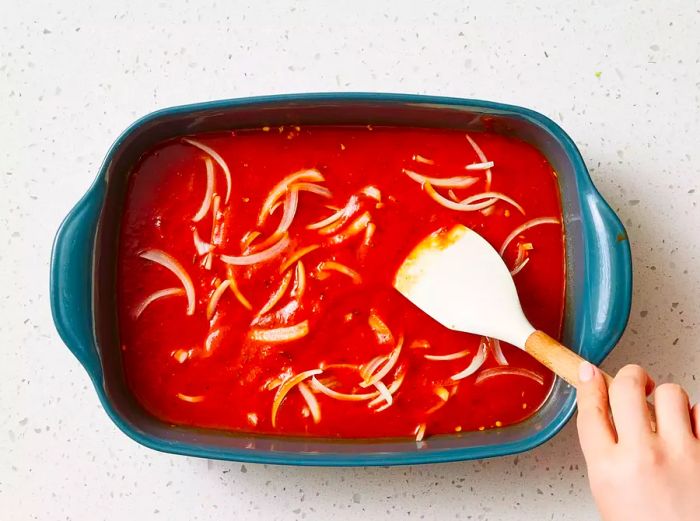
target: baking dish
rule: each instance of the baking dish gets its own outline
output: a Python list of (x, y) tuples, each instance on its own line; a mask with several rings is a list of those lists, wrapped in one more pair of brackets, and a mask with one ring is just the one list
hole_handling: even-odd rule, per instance
[(160, 141), (183, 135), (242, 128), (285, 125), (388, 125), (455, 128), (474, 131), (487, 130), (515, 136), (532, 144), (543, 152), (558, 174), (566, 236), (566, 299), (562, 341), (596, 364), (603, 360), (621, 336), (628, 318), (631, 298), (631, 265), (629, 245), (621, 222), (595, 189), (575, 144), (558, 125), (539, 113), (523, 108), (485, 101), (410, 95), (362, 93), (326, 93), (259, 97), (210, 102), (165, 109), (138, 120), (119, 137), (109, 151), (92, 186), (67, 216), (57, 232), (51, 259), (51, 304), (54, 321), (62, 339), (89, 373), (104, 408), (119, 428), (141, 444), (165, 452), (228, 460), (303, 465), (390, 465), (464, 460), (517, 453), (538, 446), (558, 432), (574, 412), (575, 400), (573, 389), (558, 379), (544, 405), (530, 418), (518, 424), (492, 430), (436, 436), (422, 442), (393, 439), (348, 440), (283, 437), (192, 428), (166, 424), (145, 411), (131, 395), (123, 376), (115, 303), (116, 258), (120, 217), (130, 170), (142, 153)]

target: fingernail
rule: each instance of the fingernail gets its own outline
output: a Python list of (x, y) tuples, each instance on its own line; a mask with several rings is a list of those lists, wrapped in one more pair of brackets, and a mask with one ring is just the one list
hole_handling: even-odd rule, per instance
[(585, 361), (580, 364), (579, 369), (578, 377), (580, 382), (587, 382), (593, 379), (595, 372), (595, 368), (590, 362)]

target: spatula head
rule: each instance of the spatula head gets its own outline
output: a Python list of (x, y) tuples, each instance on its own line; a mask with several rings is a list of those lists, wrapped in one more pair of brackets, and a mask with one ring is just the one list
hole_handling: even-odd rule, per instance
[(428, 236), (415, 247), (400, 267), (394, 279), (394, 287), (417, 306), (433, 318), (450, 329), (492, 337), (523, 348), (528, 337), (534, 330), (525, 317), (510, 273), (500, 256), (488, 242), (477, 233), (460, 224), (448, 230), (440, 230)]

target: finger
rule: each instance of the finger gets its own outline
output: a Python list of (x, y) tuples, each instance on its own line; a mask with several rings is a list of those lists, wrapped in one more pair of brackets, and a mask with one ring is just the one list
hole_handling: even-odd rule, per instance
[(646, 400), (646, 390), (652, 384), (645, 370), (636, 365), (627, 365), (618, 372), (608, 390), (609, 394), (614, 426), (617, 432), (619, 441), (634, 440), (652, 436), (652, 431)]
[(614, 445), (616, 441), (615, 432), (609, 416), (608, 395), (604, 378), (600, 370), (588, 362), (582, 362), (579, 368), (577, 391), (577, 402), (578, 406), (577, 427), (582, 450), (587, 461), (597, 457)]
[(700, 439), (700, 403), (696, 403), (693, 407), (691, 411), (691, 415), (694, 432), (696, 438)]
[(658, 387), (655, 392), (654, 398), (657, 427), (657, 431), (663, 438), (675, 440), (686, 439), (693, 436), (688, 395), (679, 384), (665, 383)]

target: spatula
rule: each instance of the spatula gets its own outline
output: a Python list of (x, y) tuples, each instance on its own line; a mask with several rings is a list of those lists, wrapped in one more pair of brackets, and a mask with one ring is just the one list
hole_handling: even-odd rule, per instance
[[(524, 315), (511, 274), (498, 253), (488, 242), (477, 233), (460, 224), (450, 229), (438, 231), (428, 236), (417, 245), (405, 260), (395, 276), (394, 287), (422, 310), (449, 329), (486, 336), (504, 341), (524, 350), (575, 388), (578, 383), (578, 368), (584, 359), (543, 332), (535, 329)], [(603, 373), (608, 385), (612, 380), (610, 375)]]

